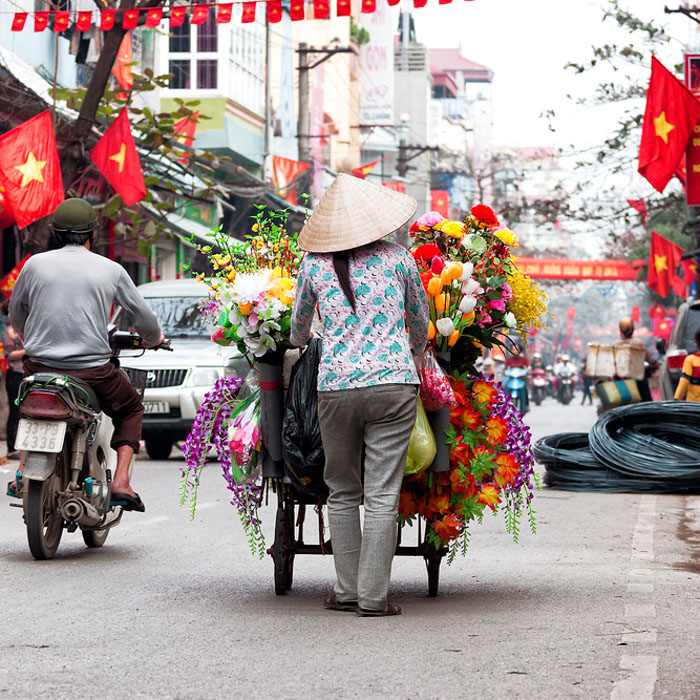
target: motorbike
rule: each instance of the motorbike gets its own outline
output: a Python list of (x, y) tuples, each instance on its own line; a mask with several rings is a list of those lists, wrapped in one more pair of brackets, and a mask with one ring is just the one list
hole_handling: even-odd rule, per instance
[[(30, 551), (35, 560), (53, 559), (64, 531), (73, 532), (80, 529), (85, 545), (91, 549), (103, 546), (111, 529), (119, 524), (123, 514), (122, 506), (110, 504), (110, 485), (116, 465), (116, 453), (109, 447), (113, 428), (111, 419), (101, 412), (97, 396), (87, 383), (74, 377), (54, 372), (40, 372), (25, 378), (20, 386), (18, 402), (20, 414), (16, 446), (21, 451), (23, 469), (15, 474), (17, 495), (23, 499), (21, 504), (10, 504), (22, 508)], [(146, 350), (141, 337), (134, 333), (112, 330), (109, 340), (114, 358), (123, 350)], [(142, 395), (146, 382), (147, 371), (130, 369), (127, 376)], [(170, 350), (170, 341), (166, 340), (157, 348)]]
[(560, 403), (567, 405), (570, 403), (573, 398), (574, 392), (574, 381), (572, 375), (565, 376), (559, 375), (557, 383), (557, 397)]
[(531, 393), (534, 403), (539, 406), (542, 402), (546, 395), (548, 382), (545, 369), (541, 368), (532, 369), (531, 380)]
[(504, 370), (504, 387), (506, 391), (511, 397), (513, 405), (522, 413), (525, 413), (527, 406), (527, 389), (526, 391), (528, 370), (524, 368), (511, 367)]

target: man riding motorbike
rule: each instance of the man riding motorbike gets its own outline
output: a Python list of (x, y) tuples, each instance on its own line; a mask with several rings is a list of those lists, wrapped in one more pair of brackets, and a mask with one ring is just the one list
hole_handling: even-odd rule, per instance
[(558, 400), (567, 403), (570, 401), (573, 395), (573, 386), (571, 389), (571, 395), (567, 396), (564, 396), (565, 387), (569, 385), (563, 380), (571, 380), (572, 382), (576, 372), (576, 367), (571, 363), (568, 355), (564, 354), (554, 368), (554, 372), (557, 379), (557, 391), (556, 395)]
[(25, 264), (14, 287), (9, 307), (10, 323), (24, 338), (26, 353), (24, 360), (25, 377), (40, 372), (58, 372), (82, 379), (94, 390), (105, 413), (112, 418), (114, 426), (111, 447), (117, 452), (117, 464), (111, 485), (111, 500), (122, 503), (124, 510), (145, 511), (143, 502), (130, 486), (129, 469), (134, 454), (138, 452), (143, 412), (143, 402), (112, 356), (108, 340), (108, 324), (113, 304), (120, 304), (133, 318), (134, 326), (149, 347), (157, 347), (164, 339), (156, 317), (123, 268), (119, 264), (92, 252), (98, 220), (95, 210), (86, 200), (71, 198), (61, 203), (52, 215), (50, 226), (54, 249), (32, 256)]

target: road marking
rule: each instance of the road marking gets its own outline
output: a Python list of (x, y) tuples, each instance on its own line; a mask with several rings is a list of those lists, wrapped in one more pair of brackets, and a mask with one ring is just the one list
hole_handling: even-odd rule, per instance
[(656, 610), (654, 604), (649, 604), (629, 603), (625, 605), (625, 618), (633, 618), (656, 617)]
[(641, 655), (635, 656), (623, 655), (620, 662), (620, 671), (629, 675), (624, 678), (615, 682), (611, 694), (611, 700), (643, 700), (653, 698), (654, 687), (657, 677), (658, 657), (650, 655)]
[(197, 511), (214, 507), (215, 507), (221, 504), (218, 502), (206, 502), (202, 503), (198, 503), (196, 507)]
[[(654, 604), (637, 602), (640, 596), (648, 596), (654, 594), (654, 585), (652, 581), (653, 570), (639, 568), (628, 571), (632, 581), (628, 582), (626, 593), (634, 602), (625, 603), (625, 617), (632, 622), (628, 628), (621, 635), (622, 644), (654, 644), (657, 640), (657, 629), (652, 627), (645, 628), (647, 623), (656, 618), (656, 608)], [(619, 671), (623, 676), (614, 682), (611, 694), (611, 700), (652, 700), (657, 677), (658, 656), (648, 655), (623, 655), (620, 660)], [(639, 501), (638, 516), (632, 535), (631, 552), (631, 561), (654, 561), (654, 529), (658, 519), (656, 503), (657, 497), (653, 495), (643, 495)]]

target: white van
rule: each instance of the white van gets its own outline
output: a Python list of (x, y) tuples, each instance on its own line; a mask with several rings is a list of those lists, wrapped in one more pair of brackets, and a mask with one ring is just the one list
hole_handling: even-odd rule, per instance
[[(190, 431), (193, 420), (207, 393), (219, 378), (245, 376), (249, 369), (247, 361), (232, 347), (220, 347), (210, 340), (211, 331), (200, 311), (200, 305), (207, 292), (205, 285), (192, 279), (146, 283), (137, 288), (155, 312), (165, 336), (172, 341), (172, 352), (148, 352), (139, 357), (121, 356), (121, 365), (126, 368), (131, 367), (148, 371), (144, 399), (143, 437), (148, 455), (151, 459), (163, 460), (169, 458), (174, 443), (185, 439)], [(113, 320), (120, 329), (128, 329), (131, 323), (122, 309), (118, 309)]]

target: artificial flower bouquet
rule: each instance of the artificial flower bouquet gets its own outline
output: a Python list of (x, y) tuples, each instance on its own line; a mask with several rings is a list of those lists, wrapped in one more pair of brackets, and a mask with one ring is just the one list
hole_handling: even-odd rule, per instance
[(213, 341), (223, 346), (234, 345), (252, 363), (267, 353), (276, 351), (289, 337), (291, 314), (295, 291), (296, 275), (301, 259), (301, 252), (296, 242), (296, 236), (288, 234), (285, 229), (287, 211), (269, 211), (259, 205), (247, 244), (232, 244), (230, 237), (215, 232), (212, 245), (200, 248), (201, 252), (209, 256), (214, 272), (209, 278), (202, 274), (198, 276), (211, 290), (208, 312), (216, 324), (212, 337)]
[(511, 251), (518, 246), (517, 235), (501, 225), (492, 209), (484, 205), (474, 206), (464, 222), (450, 221), (437, 212), (429, 212), (418, 219), (409, 230), (414, 240), (411, 251), (416, 261), (429, 301), (431, 320), (429, 332), (430, 343), (439, 351), (448, 351), (458, 346), (454, 354), (461, 369), (471, 369), (483, 346), (490, 348), (504, 342), (503, 338), (511, 329), (525, 338), (531, 328), (542, 327), (547, 298), (532, 281), (519, 270)]

